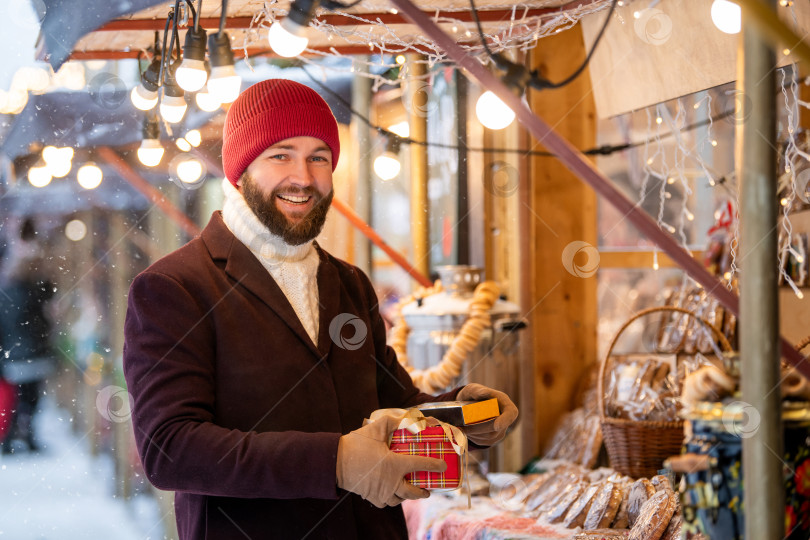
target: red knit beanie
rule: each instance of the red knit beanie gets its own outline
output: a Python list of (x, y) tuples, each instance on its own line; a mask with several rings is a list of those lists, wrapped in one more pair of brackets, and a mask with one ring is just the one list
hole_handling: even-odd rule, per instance
[(222, 159), (225, 175), (234, 186), (247, 167), (270, 146), (284, 139), (300, 136), (311, 136), (324, 141), (331, 150), (333, 171), (337, 163), (340, 150), (337, 122), (330, 108), (320, 95), (307, 86), (293, 81), (281, 79), (269, 79), (253, 85), (246, 90), (234, 101), (227, 114), (223, 131)]

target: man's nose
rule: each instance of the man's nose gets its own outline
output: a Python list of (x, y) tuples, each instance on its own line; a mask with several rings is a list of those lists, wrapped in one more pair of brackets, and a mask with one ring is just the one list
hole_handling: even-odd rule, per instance
[(308, 160), (304, 158), (297, 158), (293, 160), (290, 178), (293, 182), (294, 185), (305, 186), (310, 186), (313, 182), (313, 177), (310, 171), (310, 164)]

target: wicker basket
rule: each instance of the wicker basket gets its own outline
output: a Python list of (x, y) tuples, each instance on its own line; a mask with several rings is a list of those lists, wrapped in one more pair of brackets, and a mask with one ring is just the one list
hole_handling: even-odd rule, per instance
[(636, 478), (655, 476), (666, 458), (680, 453), (683, 442), (683, 420), (669, 422), (657, 421), (636, 421), (625, 419), (608, 417), (606, 413), (605, 390), (605, 375), (610, 372), (611, 354), (622, 333), (636, 320), (653, 313), (676, 311), (694, 317), (713, 332), (726, 351), (732, 350), (728, 341), (719, 329), (706, 320), (685, 309), (672, 306), (663, 306), (642, 310), (630, 318), (619, 330), (612, 341), (605, 357), (600, 365), (598, 380), (598, 398), (599, 412), (604, 442), (608, 453), (611, 467), (623, 474)]

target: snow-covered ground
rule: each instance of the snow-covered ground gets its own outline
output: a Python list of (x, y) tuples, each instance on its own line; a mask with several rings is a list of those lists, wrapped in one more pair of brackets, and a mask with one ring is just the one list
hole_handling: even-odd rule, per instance
[(68, 415), (58, 410), (49, 398), (42, 401), (44, 409), (37, 419), (38, 437), (45, 451), (36, 455), (24, 453), (0, 456), (0, 540), (132, 540), (161, 539), (164, 535), (157, 504), (151, 496), (139, 495), (128, 502), (114, 497), (113, 464), (110, 456), (104, 455), (94, 457), (90, 456), (88, 440), (73, 435), (65, 419)]

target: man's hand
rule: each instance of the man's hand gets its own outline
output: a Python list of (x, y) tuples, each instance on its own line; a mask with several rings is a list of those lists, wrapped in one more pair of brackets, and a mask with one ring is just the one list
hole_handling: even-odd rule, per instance
[(394, 453), (388, 447), (389, 436), (399, 425), (401, 418), (387, 415), (341, 437), (338, 446), (336, 474), (338, 487), (357, 494), (379, 508), (398, 505), (404, 500), (425, 498), (430, 495), (429, 491), (414, 486), (404, 479), (405, 474), (416, 471), (443, 472), (448, 466), (443, 460), (421, 456), (413, 456)]
[(500, 409), (500, 416), (496, 418), (494, 422), (486, 422), (461, 427), (469, 440), (480, 446), (490, 446), (500, 441), (505, 437), (507, 429), (518, 417), (518, 410), (507, 394), (476, 383), (467, 384), (458, 394), (456, 400), (465, 401), (469, 400), (477, 401), (485, 399), (496, 398)]

